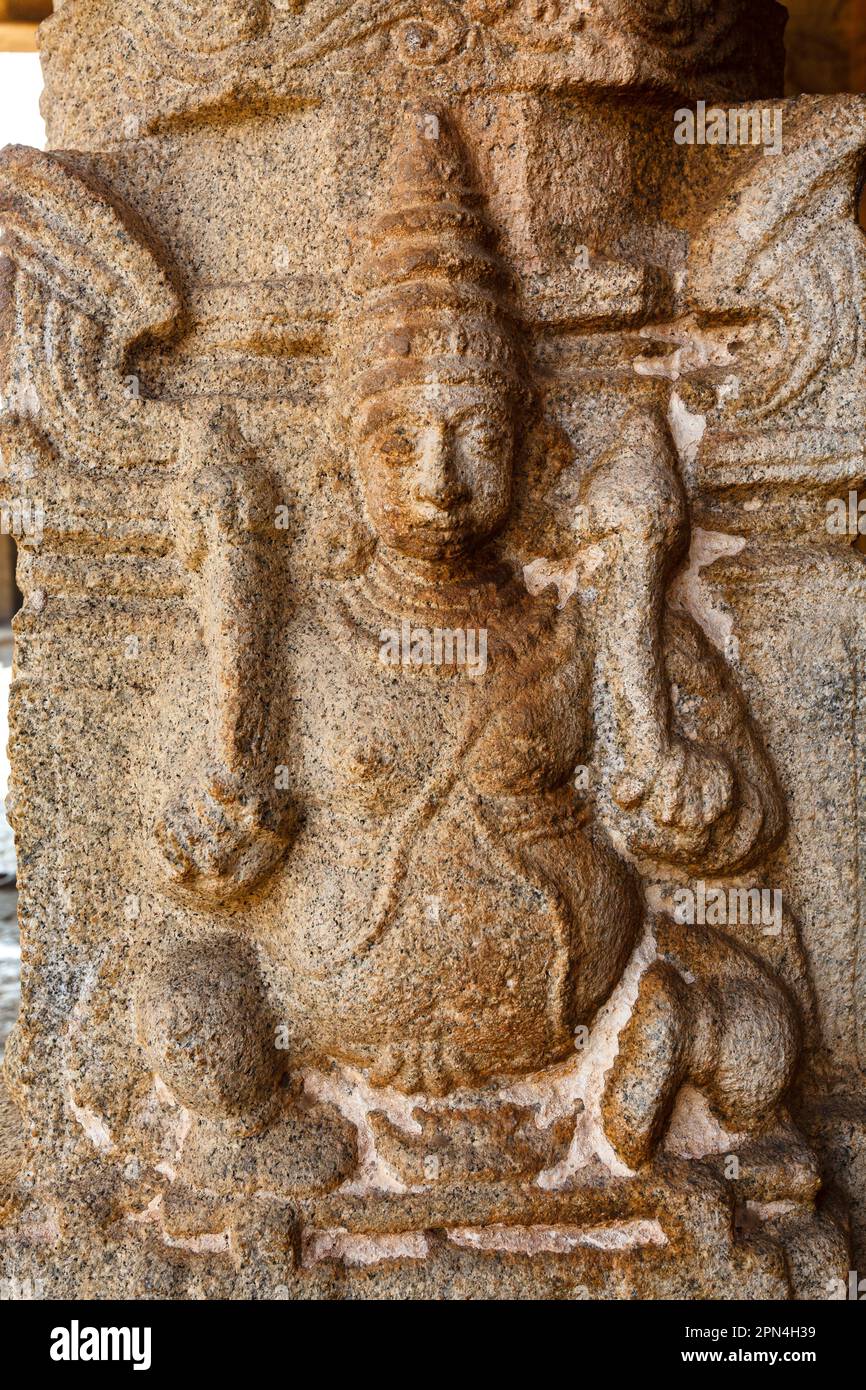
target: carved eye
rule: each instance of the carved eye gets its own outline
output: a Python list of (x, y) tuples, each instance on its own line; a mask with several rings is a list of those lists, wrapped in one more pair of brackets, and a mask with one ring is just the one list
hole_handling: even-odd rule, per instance
[(483, 445), (495, 445), (499, 440), (499, 432), (495, 427), (488, 425), (477, 425), (473, 427), (471, 432), (474, 439), (479, 443)]
[(383, 432), (377, 440), (377, 450), (387, 463), (396, 467), (408, 463), (415, 456), (416, 448), (412, 434), (404, 428), (396, 427)]
[(467, 422), (464, 428), (463, 433), (475, 449), (487, 452), (492, 452), (502, 445), (502, 430), (492, 421), (481, 419)]

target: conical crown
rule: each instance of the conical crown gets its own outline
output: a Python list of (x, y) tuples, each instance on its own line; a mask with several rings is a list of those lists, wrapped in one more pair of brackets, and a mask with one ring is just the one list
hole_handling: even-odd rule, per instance
[(511, 280), (497, 252), (483, 201), (454, 127), (440, 111), (407, 112), (395, 140), (385, 184), (388, 193), (371, 226), (356, 271), (359, 300), (345, 347), (352, 407), (396, 385), (490, 379), (518, 391), (523, 380), (519, 336), (511, 311)]

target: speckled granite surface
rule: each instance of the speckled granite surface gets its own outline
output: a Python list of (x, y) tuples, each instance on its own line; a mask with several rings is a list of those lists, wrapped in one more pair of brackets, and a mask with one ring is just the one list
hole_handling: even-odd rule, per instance
[(866, 250), (855, 212), (866, 138), (866, 98), (781, 100), (781, 8), (771, 2), (604, 0), (584, 6), (421, 0), (416, 7), (118, 0), (115, 29), (91, 0), (69, 0), (43, 30), (50, 154), (11, 147), (0, 158), (0, 210), (8, 256), (3, 317), (5, 497), (26, 511), (12, 711), (13, 815), (19, 852), (24, 991), (4, 1070), (29, 1136), (0, 1210), (0, 1255), (12, 1277), (61, 1296), (292, 1298), (828, 1298), (845, 1286), (863, 1205), (864, 978), (861, 910), (863, 557), (854, 547), (864, 463)]

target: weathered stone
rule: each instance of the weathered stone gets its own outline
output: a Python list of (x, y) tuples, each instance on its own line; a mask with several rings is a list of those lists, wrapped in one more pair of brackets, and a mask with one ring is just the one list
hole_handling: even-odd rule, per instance
[(330, 1190), (351, 1176), (357, 1164), (356, 1130), (349, 1122), (326, 1106), (298, 1103), (291, 1105), (260, 1134), (246, 1137), (239, 1145), (233, 1132), (197, 1117), (183, 1147), (182, 1172), (187, 1181), (209, 1192), (240, 1194), (262, 1190), (292, 1196)]
[(43, 29), (50, 153), (9, 147), (0, 158), (0, 219), (6, 230), (2, 436), (5, 496), (39, 502), (44, 525), (21, 544), (12, 743), (24, 969), (21, 1012), (4, 1067), (28, 1139), (6, 1179), (0, 1243), (7, 1278), (41, 1280), (51, 1296), (223, 1298), (822, 1298), (846, 1285), (849, 1220), (861, 1239), (866, 994), (863, 911), (863, 555), (854, 548), (866, 462), (866, 250), (856, 208), (866, 142), (866, 97), (781, 99), (783, 10), (771, 0), (597, 0), (583, 5), (422, 1), (412, 6), (117, 1), (123, 44), (92, 0), (68, 0)]
[(538, 1124), (538, 1112), (502, 1103), (494, 1109), (473, 1109), (433, 1112), (417, 1109), (411, 1113), (416, 1132), (400, 1130), (379, 1113), (370, 1116), (377, 1152), (385, 1166), (408, 1186), (421, 1186), (434, 1181), (491, 1180), (507, 1176), (534, 1177), (565, 1159), (574, 1130), (573, 1116), (565, 1116), (544, 1129)]

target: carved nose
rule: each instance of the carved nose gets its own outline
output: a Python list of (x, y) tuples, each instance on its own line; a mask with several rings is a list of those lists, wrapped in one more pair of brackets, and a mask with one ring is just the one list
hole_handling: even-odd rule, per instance
[(443, 509), (450, 509), (466, 497), (466, 491), (456, 472), (452, 443), (445, 428), (441, 426), (433, 426), (425, 432), (422, 442), (419, 470), (414, 489), (415, 499)]

